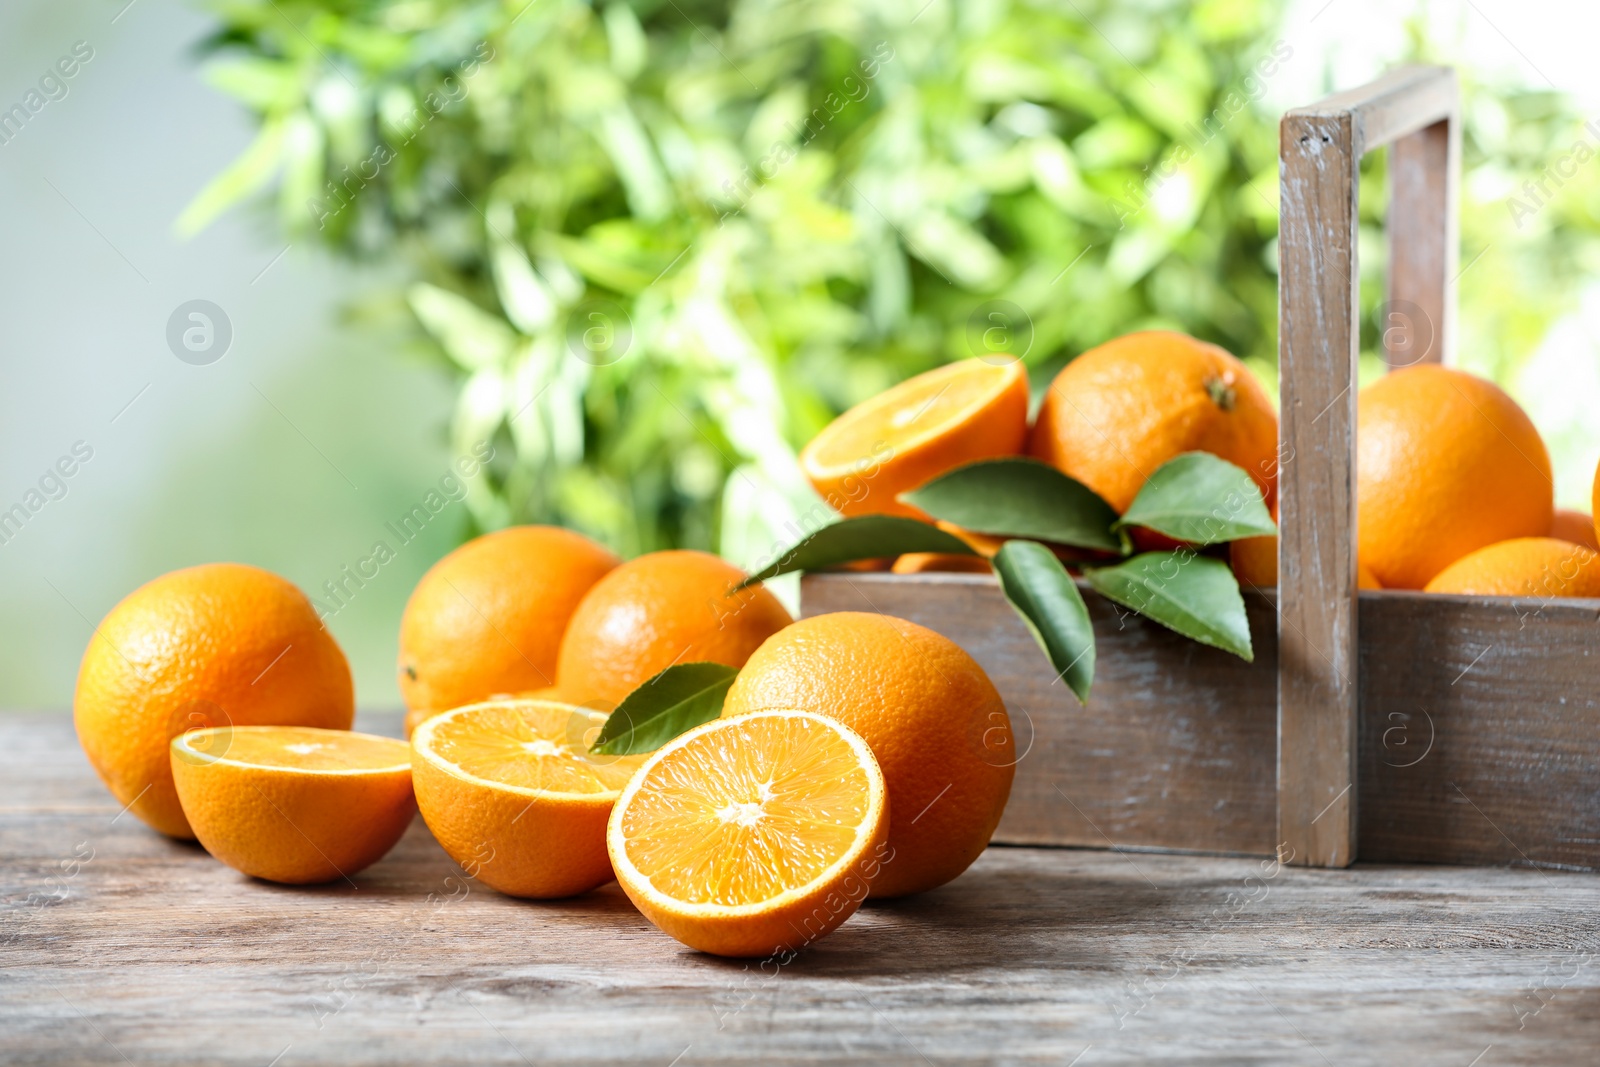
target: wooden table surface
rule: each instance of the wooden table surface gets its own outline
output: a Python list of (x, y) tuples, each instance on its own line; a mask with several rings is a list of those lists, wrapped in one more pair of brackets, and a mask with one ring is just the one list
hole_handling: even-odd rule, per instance
[[(538, 1064), (977, 1063), (1080, 1065), (1167, 1063), (1492, 1067), (1503, 1064), (1596, 1064), (1600, 1051), (1600, 876), (1528, 869), (1362, 866), (1339, 872), (1274, 867), (1254, 859), (994, 847), (957, 882), (912, 900), (871, 906), (782, 969), (707, 957), (685, 949), (646, 923), (614, 886), (564, 903), (517, 902), (467, 880), (417, 821), (394, 853), (349, 883), (301, 890), (252, 881), (122, 814), (88, 769), (65, 715), (0, 715), (0, 845), (5, 917), (0, 952), (0, 1062), (272, 1065), (396, 1063)], [(363, 728), (397, 733), (396, 715), (364, 715)]]

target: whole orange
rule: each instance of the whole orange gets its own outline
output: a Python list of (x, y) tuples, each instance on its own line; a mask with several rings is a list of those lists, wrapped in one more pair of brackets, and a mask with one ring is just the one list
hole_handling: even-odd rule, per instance
[(1568, 597), (1587, 598), (1600, 597), (1600, 555), (1585, 547), (1553, 538), (1536, 537), (1511, 539), (1482, 548), (1456, 561), (1433, 578), (1426, 587), (1425, 592), (1477, 595), (1549, 598)]
[(422, 577), (406, 605), (400, 628), (399, 686), (407, 707), (426, 714), (504, 695), (553, 686), (561, 641), (569, 619), (589, 589), (620, 562), (614, 554), (580, 534), (553, 526), (518, 526), (475, 538), (442, 558)]
[(1591, 515), (1575, 510), (1558, 508), (1554, 513), (1549, 536), (1583, 546), (1600, 552), (1600, 534)]
[(1600, 465), (1597, 466), (1592, 495), (1592, 509), (1591, 514), (1594, 518), (1596, 537), (1600, 541)]
[[(1277, 586), (1279, 539), (1276, 534), (1237, 540), (1230, 544), (1230, 562), (1239, 583), (1246, 588), (1269, 588)], [(1374, 590), (1383, 588), (1366, 564), (1358, 559), (1357, 568), (1357, 587), (1361, 590)]]
[(195, 836), (177, 800), (168, 743), (187, 730), (224, 726), (284, 725), (349, 730), (354, 714), (353, 684), (346, 658), (302, 592), (287, 580), (257, 567), (218, 562), (171, 572), (140, 587), (114, 607), (99, 625), (83, 657), (73, 702), (78, 738), (90, 762), (119, 803), (158, 831), (181, 839)]
[(1357, 479), (1359, 555), (1386, 589), (1421, 589), (1449, 565), (1477, 549), (1512, 538), (1545, 536), (1552, 526), (1553, 500), (1550, 459), (1537, 430), (1521, 408), (1497, 385), (1469, 373), (1436, 365), (1418, 365), (1389, 373), (1362, 391), (1358, 401)]
[(901, 554), (891, 567), (892, 573), (906, 574), (941, 572), (992, 573), (992, 566), (983, 556), (923, 552)]
[(708, 661), (739, 668), (763, 641), (793, 621), (786, 609), (764, 586), (756, 585), (734, 593), (733, 588), (746, 577), (745, 572), (713, 555), (689, 549), (648, 553), (618, 567), (596, 583), (575, 610), (561, 645), (557, 683), (565, 699), (580, 704), (594, 702), (612, 707), (650, 677), (676, 663)]
[(726, 697), (724, 718), (760, 711), (806, 710), (841, 721), (866, 739), (882, 770), (890, 796), (889, 854), (870, 892), (875, 897), (892, 897), (931, 889), (958, 876), (983, 852), (997, 826), (1009, 796), (1017, 757), (1006, 706), (982, 668), (958, 645), (934, 631), (902, 619), (872, 613), (840, 612), (805, 618), (768, 640), (751, 656)]
[(1038, 411), (1030, 440), (1030, 452), (1098, 492), (1119, 514), (1126, 510), (1151, 473), (1184, 451), (1208, 451), (1244, 469), (1261, 487), (1270, 504), (1275, 497), (1279, 424), (1269, 396), (1243, 363), (1219, 347), (1176, 332), (1148, 331), (1130, 334), (1084, 352), (1065, 366), (1052, 383)]

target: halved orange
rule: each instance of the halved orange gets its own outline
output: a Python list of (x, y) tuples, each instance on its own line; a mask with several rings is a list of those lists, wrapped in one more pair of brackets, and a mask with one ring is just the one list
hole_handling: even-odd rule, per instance
[(690, 947), (717, 955), (751, 957), (796, 950), (832, 931), (854, 913), (887, 861), (888, 799), (883, 776), (867, 743), (847, 726), (811, 712), (779, 710), (717, 720), (682, 734), (653, 754), (624, 789), (609, 819), (607, 842), (619, 883), (641, 912), (659, 928)]
[(646, 757), (592, 755), (587, 750), (608, 716), (603, 712), (550, 700), (510, 699), (470, 705), (429, 717), (411, 735), (416, 800), (426, 823), (444, 850), (471, 876), (508, 895), (535, 898), (563, 897), (585, 892), (613, 879), (606, 847), (606, 821), (621, 788)]
[[(489, 694), (485, 699), (489, 701), (504, 701), (516, 699), (535, 699), (567, 703), (571, 702), (556, 685), (518, 692)], [(450, 709), (431, 709), (421, 707), (408, 710), (403, 722), (404, 735), (409, 740), (419, 725), (425, 720)]]
[(915, 376), (846, 411), (814, 437), (799, 455), (803, 473), (829, 504), (844, 515), (889, 514), (928, 519), (923, 512), (897, 500), (898, 494), (915, 488), (949, 470), (977, 460), (1022, 452), (1027, 439), (1028, 379), (1020, 360), (997, 364), (979, 358), (957, 362)]
[(384, 856), (405, 832), (414, 813), (409, 747), (399, 740), (351, 731), (289, 726), (225, 726), (187, 732), (170, 742), (170, 760), (179, 803), (199, 842), (219, 861), (255, 877), (290, 884), (311, 884), (349, 877)]

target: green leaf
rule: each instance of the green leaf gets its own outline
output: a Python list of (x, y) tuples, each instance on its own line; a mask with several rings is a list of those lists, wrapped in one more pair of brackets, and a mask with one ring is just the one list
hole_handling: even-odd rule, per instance
[(557, 310), (555, 298), (545, 283), (537, 274), (522, 249), (509, 241), (495, 237), (491, 242), (491, 265), (497, 293), (506, 316), (519, 330), (530, 336), (536, 336), (554, 320)]
[(1117, 528), (1144, 527), (1184, 542), (1199, 544), (1216, 544), (1249, 537), (1277, 534), (1277, 528), (1268, 511), (1258, 485), (1243, 469), (1208, 452), (1183, 453), (1159, 467), (1150, 477), (1117, 523)]
[(1046, 463), (1021, 456), (975, 462), (951, 471), (900, 497), (905, 501), (937, 518), (980, 533), (1048, 541), (1083, 548), (1119, 551), (1121, 546), (1111, 527), (1118, 520), (1114, 509), (1091, 489)]
[(629, 205), (635, 217), (647, 222), (655, 222), (665, 217), (674, 205), (671, 189), (662, 171), (649, 138), (638, 118), (625, 103), (618, 103), (600, 115), (595, 135), (611, 158), (617, 174), (623, 185)]
[(1253, 650), (1244, 604), (1235, 575), (1224, 561), (1181, 550), (1144, 553), (1112, 566), (1085, 569), (1084, 574), (1091, 586), (1105, 597), (1183, 635), (1234, 654), (1253, 663)]
[(589, 751), (596, 754), (627, 755), (653, 751), (687, 730), (717, 718), (721, 713), (724, 699), (738, 672), (735, 668), (712, 662), (691, 662), (669, 666), (628, 694), (607, 720)]
[(301, 70), (296, 64), (260, 57), (236, 56), (229, 59), (212, 62), (201, 74), (209, 84), (258, 111), (265, 112), (293, 107), (303, 95)]
[(283, 176), (279, 191), (279, 214), (284, 226), (292, 232), (304, 230), (314, 225), (320, 228), (328, 216), (338, 213), (340, 202), (336, 199), (331, 202), (323, 201), (326, 138), (322, 129), (307, 111), (297, 111), (286, 117), (283, 150)]
[(775, 562), (747, 578), (737, 589), (780, 575), (800, 571), (810, 571), (843, 563), (894, 556), (906, 553), (927, 552), (967, 555), (977, 554), (964, 541), (925, 522), (896, 516), (873, 515), (844, 519), (815, 531), (784, 552)]
[(260, 189), (273, 177), (280, 165), (287, 126), (283, 119), (272, 119), (264, 123), (259, 134), (238, 158), (206, 185), (185, 208), (173, 226), (182, 238), (192, 237), (228, 208)]
[(1074, 582), (1052, 551), (1035, 541), (1013, 539), (1003, 545), (992, 561), (1002, 590), (1055, 668), (1082, 704), (1087, 702), (1094, 675), (1096, 646), (1087, 608)]
[(462, 369), (471, 371), (500, 366), (515, 344), (515, 335), (502, 319), (487, 312), (460, 295), (430, 284), (420, 282), (411, 286), (407, 293), (408, 302), (420, 322)]

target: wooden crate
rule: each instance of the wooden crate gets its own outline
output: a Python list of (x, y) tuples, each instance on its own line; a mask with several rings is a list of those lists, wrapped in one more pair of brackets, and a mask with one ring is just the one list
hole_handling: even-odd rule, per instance
[(1086, 709), (1059, 682), (989, 574), (817, 574), (802, 580), (803, 613), (866, 609), (901, 616), (944, 633), (972, 653), (996, 681), (1012, 713), (1021, 754), (1013, 794), (996, 840), (1008, 843), (1276, 854), (1302, 865), (1344, 866), (1361, 859), (1600, 868), (1600, 601), (1463, 597), (1356, 590), (1355, 509), (1357, 168), (1364, 153), (1388, 144), (1391, 179), (1389, 297), (1425, 343), (1387, 353), (1391, 366), (1446, 358), (1452, 342), (1459, 131), (1456, 80), (1448, 68), (1410, 67), (1286, 115), (1281, 125), (1280, 348), (1282, 394), (1280, 589), (1246, 591), (1254, 663), (1188, 641), (1085, 590), (1098, 639), (1096, 686)]

